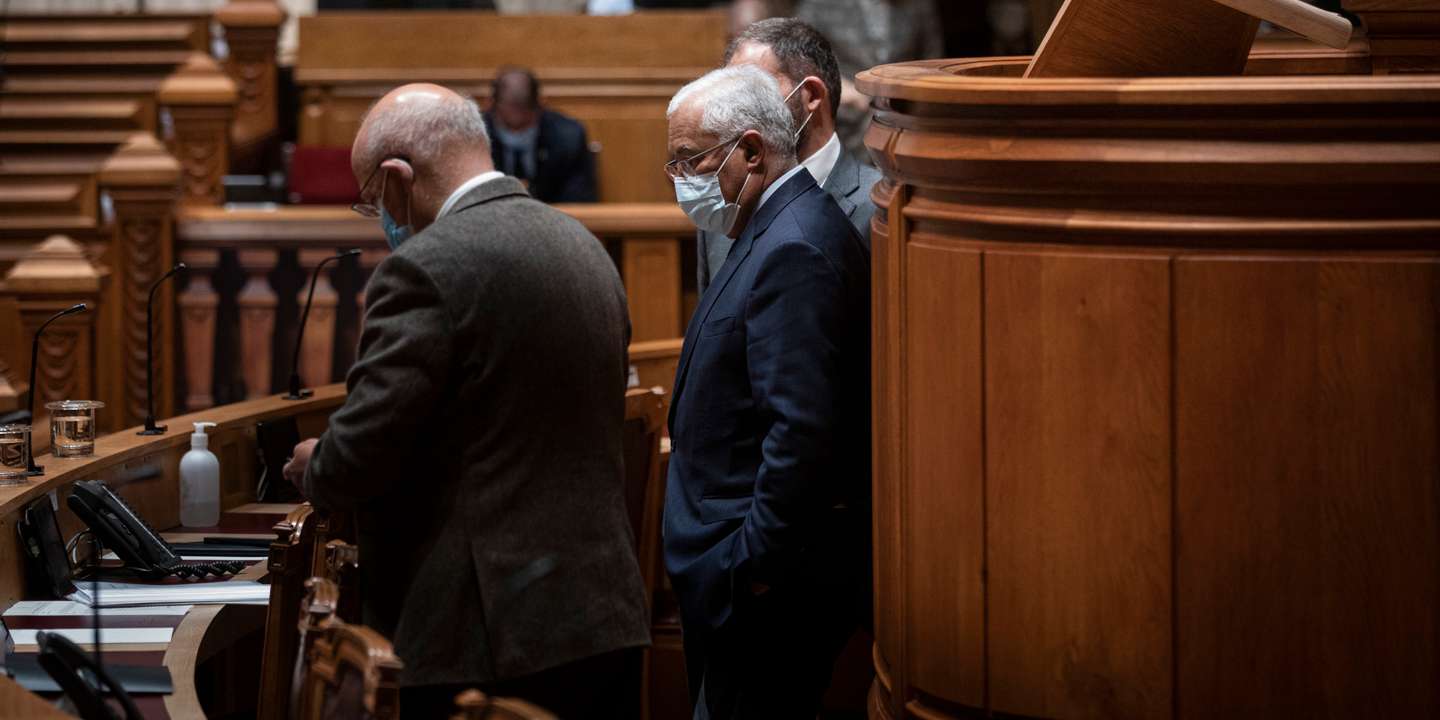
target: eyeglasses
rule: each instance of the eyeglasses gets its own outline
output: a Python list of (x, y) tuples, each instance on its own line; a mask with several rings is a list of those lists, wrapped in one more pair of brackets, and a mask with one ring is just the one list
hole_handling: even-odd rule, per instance
[(692, 177), (700, 174), (695, 167), (705, 156), (717, 149), (738, 141), (745, 133), (742, 132), (705, 150), (699, 152), (687, 158), (679, 160), (673, 160), (666, 164), (664, 168), (665, 172), (672, 180), (684, 177)]
[(377, 218), (382, 214), (377, 201), (384, 198), (385, 184), (389, 172), (382, 174), (382, 183), (379, 192), (376, 196), (377, 202), (364, 202), (365, 191), (370, 185), (377, 173), (381, 173), (384, 162), (390, 159), (399, 159), (409, 163), (408, 158), (403, 156), (393, 156), (382, 159), (360, 187), (360, 193), (362, 201), (351, 204), (351, 210), (364, 217)]

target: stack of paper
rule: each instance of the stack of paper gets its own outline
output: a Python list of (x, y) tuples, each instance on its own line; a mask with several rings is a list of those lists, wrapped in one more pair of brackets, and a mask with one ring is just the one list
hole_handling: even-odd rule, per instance
[(187, 604), (268, 604), (270, 586), (252, 581), (228, 580), (223, 582), (153, 585), (113, 582), (99, 582), (99, 603), (93, 598), (91, 582), (78, 583), (78, 590), (66, 598), (87, 605), (97, 605), (102, 608)]
[[(37, 644), (36, 634), (42, 630), (62, 636), (84, 646), (94, 643), (93, 609), (85, 604), (65, 601), (21, 601), (4, 612), (3, 621), (18, 649)], [(101, 609), (101, 645), (130, 644), (165, 644), (170, 641), (174, 630), (192, 606), (188, 605), (157, 606)]]

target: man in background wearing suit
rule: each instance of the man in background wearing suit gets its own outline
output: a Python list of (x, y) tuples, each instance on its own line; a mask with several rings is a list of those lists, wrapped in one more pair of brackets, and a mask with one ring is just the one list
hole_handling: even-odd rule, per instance
[[(793, 18), (773, 18), (750, 24), (732, 40), (725, 52), (724, 65), (754, 64), (767, 71), (775, 78), (793, 114), (797, 129), (796, 155), (820, 186), (833, 197), (860, 234), (868, 249), (871, 221), (875, 208), (869, 193), (882, 175), (873, 167), (858, 160), (843, 148), (836, 130), (835, 119), (840, 100), (841, 82), (836, 59), (826, 38), (809, 25)], [(723, 234), (699, 231), (697, 252), (698, 288), (702, 295), (723, 263), (734, 241)]]
[(648, 617), (623, 496), (622, 433), (628, 326), (626, 298), (618, 273), (600, 242), (575, 220), (531, 198), (518, 181), (493, 170), (483, 121), (474, 103), (439, 85), (405, 85), (384, 96), (365, 117), (352, 150), (352, 167), (361, 188), (360, 214), (378, 216), (394, 251), (377, 267), (368, 285), (359, 359), (347, 378), (348, 397), (321, 437), (298, 445), (285, 473), (318, 508), (356, 513), (362, 562), (364, 622), (392, 640), (403, 663), (401, 709), (406, 717), (449, 717), (457, 692), (475, 686), (490, 694), (523, 697), (569, 718), (633, 718), (641, 647), (648, 643)]
[(583, 126), (574, 119), (542, 107), (539, 100), (540, 88), (538, 80), (529, 70), (508, 67), (498, 73), (492, 86), (490, 111), (484, 115), (487, 129), (495, 140), (492, 149), (494, 163), (499, 170), (525, 182), (531, 195), (544, 203), (596, 202), (597, 196), (594, 161)]
[(687, 672), (696, 718), (814, 718), (841, 647), (865, 615), (870, 534), (869, 253), (843, 211), (794, 157), (794, 123), (772, 75), (744, 64), (714, 71), (677, 92), (667, 111), (671, 176), (682, 208), (700, 228), (737, 239), (690, 322), (679, 362), (670, 418), (672, 444), (664, 517), (664, 560), (682, 610)]

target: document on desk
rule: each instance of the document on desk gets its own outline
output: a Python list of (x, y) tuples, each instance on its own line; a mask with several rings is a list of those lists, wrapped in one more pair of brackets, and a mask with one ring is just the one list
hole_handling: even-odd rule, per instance
[[(63, 601), (21, 601), (11, 606), (3, 615), (3, 623), (17, 646), (32, 646), (37, 644), (36, 634), (42, 630), (55, 633), (82, 645), (91, 645), (94, 641), (93, 621), (94, 609), (82, 603)], [(164, 605), (143, 607), (101, 608), (101, 645), (130, 644), (164, 644), (170, 641), (174, 631), (192, 605)]]
[(222, 582), (200, 583), (181, 583), (156, 585), (110, 582), (99, 582), (99, 602), (95, 603), (90, 582), (80, 582), (76, 592), (71, 594), (67, 599), (90, 606), (98, 606), (102, 608), (187, 604), (268, 604), (270, 586), (252, 581), (229, 580)]

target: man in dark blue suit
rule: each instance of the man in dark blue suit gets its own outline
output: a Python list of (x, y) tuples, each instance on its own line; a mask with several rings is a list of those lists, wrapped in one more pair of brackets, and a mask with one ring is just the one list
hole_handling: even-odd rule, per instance
[(505, 68), (498, 73), (492, 85), (490, 110), (483, 115), (491, 143), (492, 158), (498, 170), (523, 181), (532, 196), (544, 203), (594, 202), (598, 200), (594, 160), (584, 128), (578, 121), (540, 105), (540, 83), (531, 71), (520, 68)]
[(795, 158), (794, 125), (773, 77), (752, 65), (716, 70), (679, 91), (669, 106), (670, 173), (682, 206), (701, 229), (733, 237), (735, 242), (691, 319), (678, 368), (670, 416), (672, 444), (664, 522), (664, 560), (681, 606), (687, 668), (696, 718), (814, 718), (836, 657), (867, 608), (870, 539), (869, 254), (846, 215)]

